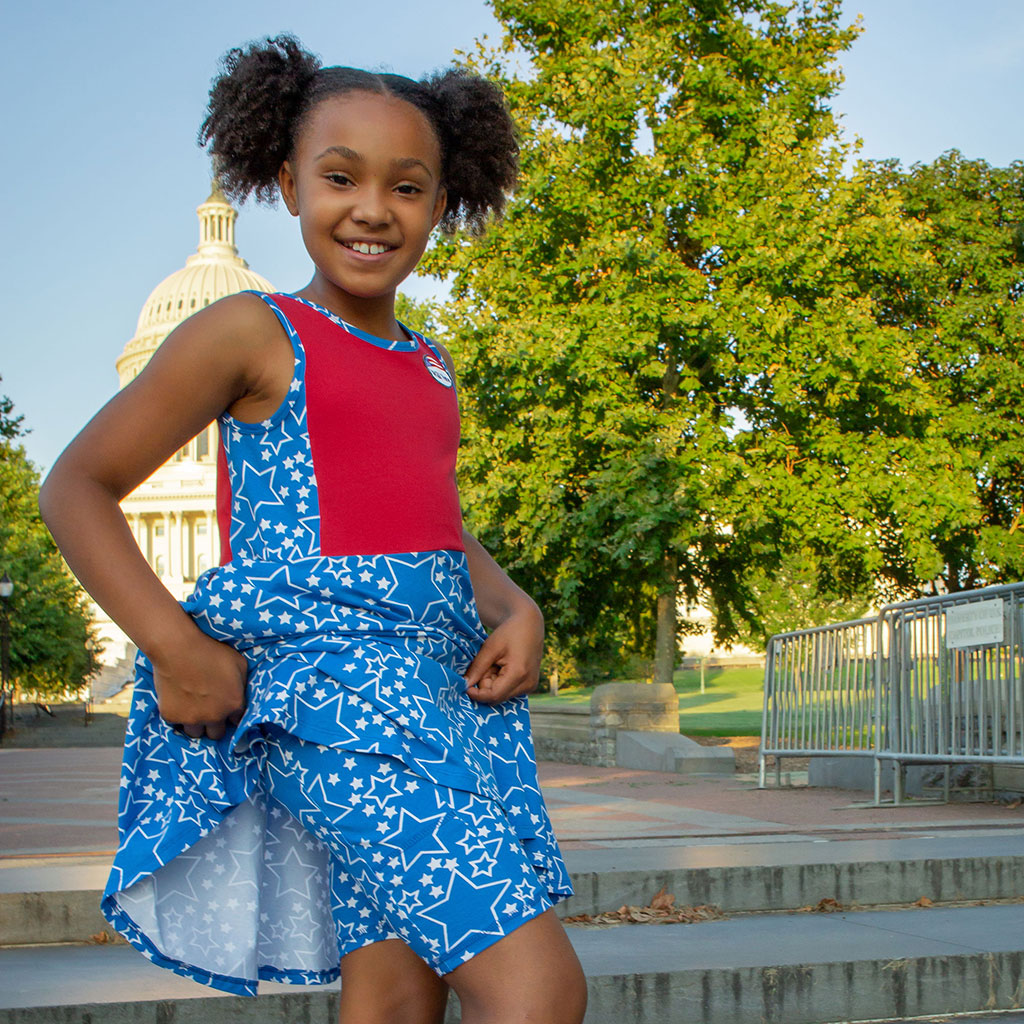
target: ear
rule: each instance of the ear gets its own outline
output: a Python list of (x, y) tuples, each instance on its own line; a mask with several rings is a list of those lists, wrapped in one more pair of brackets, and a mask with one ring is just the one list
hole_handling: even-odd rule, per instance
[(281, 166), (278, 173), (279, 189), (287, 209), (292, 216), (297, 216), (299, 212), (296, 181), (289, 161), (285, 161)]
[(439, 186), (432, 215), (432, 228), (436, 227), (444, 213), (447, 203), (447, 189), (443, 186)]

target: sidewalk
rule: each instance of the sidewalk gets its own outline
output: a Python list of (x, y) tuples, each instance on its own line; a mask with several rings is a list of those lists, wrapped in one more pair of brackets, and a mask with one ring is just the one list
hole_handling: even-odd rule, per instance
[[(938, 837), (960, 831), (1024, 829), (1024, 808), (990, 804), (909, 805), (894, 809), (857, 806), (869, 795), (829, 789), (758, 790), (748, 777), (689, 777), (656, 772), (541, 763), (540, 776), (555, 829), (566, 853), (602, 849), (745, 844), (756, 838), (759, 843), (915, 838), (931, 832)], [(61, 749), (0, 749), (0, 857), (110, 853), (116, 848), (116, 811), (121, 751), (108, 748), (65, 748)]]

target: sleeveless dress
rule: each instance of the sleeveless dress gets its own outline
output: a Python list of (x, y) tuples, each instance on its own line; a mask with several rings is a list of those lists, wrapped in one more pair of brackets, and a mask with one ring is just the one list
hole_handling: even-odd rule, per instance
[(106, 918), (141, 952), (159, 965), (226, 991), (255, 996), (259, 979), (318, 984), (338, 977), (338, 946), (328, 892), (328, 850), (288, 812), (268, 799), (261, 775), (261, 744), (274, 729), (317, 745), (391, 757), (420, 779), (492, 801), (503, 813), (552, 903), (573, 894), (539, 789), (525, 696), (490, 707), (466, 697), (462, 674), (484, 640), (464, 553), (454, 470), (459, 428), (454, 385), (437, 350), (419, 334), (395, 343), (366, 334), (305, 299), (256, 293), (272, 308), (294, 348), (295, 368), (288, 396), (274, 415), (256, 425), (221, 415), (218, 502), (223, 564), (203, 574), (183, 606), (203, 631), (243, 652), (249, 664), (246, 714), (221, 741), (188, 739), (159, 718), (150, 662), (140, 653), (127, 732), (119, 801), (119, 846), (101, 906)]

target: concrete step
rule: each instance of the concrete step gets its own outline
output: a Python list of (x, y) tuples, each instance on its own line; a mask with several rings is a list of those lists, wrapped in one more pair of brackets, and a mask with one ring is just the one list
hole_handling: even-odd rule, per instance
[[(662, 887), (675, 896), (677, 905), (715, 904), (726, 913), (794, 910), (832, 898), (845, 906), (872, 907), (915, 903), (923, 897), (936, 903), (1018, 899), (1024, 896), (1024, 845), (1015, 833), (834, 841), (820, 840), (686, 846), (633, 846), (628, 848), (572, 851), (566, 857), (578, 895), (558, 907), (560, 915), (596, 914), (626, 905), (645, 905)], [(52, 942), (80, 942), (108, 928), (97, 907), (109, 866), (109, 858), (77, 858), (23, 858), (0, 861), (0, 946)]]
[[(864, 912), (827, 915), (758, 915), (702, 924), (569, 929), (588, 978), (591, 999), (586, 1024), (761, 1024), (821, 1024), (1015, 1009), (1021, 1004), (1024, 957), (1024, 905)], [(0, 1024), (77, 1024), (87, 1021), (122, 1024), (238, 1024), (256, 1019), (267, 1024), (301, 1021), (331, 1024), (337, 1019), (336, 986), (290, 990), (269, 984), (257, 1002), (219, 994), (153, 966), (126, 946), (48, 946), (0, 949)], [(459, 1019), (454, 1006), (448, 1020)]]
[(938, 903), (1024, 898), (1024, 847), (1019, 830), (950, 835), (937, 832), (915, 837), (858, 839), (751, 842), (717, 845), (636, 845), (615, 849), (575, 851), (566, 856), (577, 894), (558, 908), (563, 915), (594, 913), (627, 905), (644, 905), (662, 886), (675, 896), (677, 905), (714, 904), (727, 913), (797, 910), (828, 898), (856, 908), (917, 903), (922, 897)]

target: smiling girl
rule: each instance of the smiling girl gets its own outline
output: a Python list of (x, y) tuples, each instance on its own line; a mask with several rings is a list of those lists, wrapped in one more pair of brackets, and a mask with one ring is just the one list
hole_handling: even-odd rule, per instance
[[(202, 130), (223, 189), (235, 199), (280, 197), (297, 221), (314, 268), (311, 282), (293, 294), (244, 293), (218, 301), (187, 320), (166, 339), (143, 372), (96, 415), (63, 453), (44, 484), (40, 507), (78, 578), (141, 649), (121, 780), (120, 844), (102, 906), (110, 921), (153, 962), (221, 989), (255, 995), (258, 979), (323, 983), (342, 974), (341, 1021), (435, 1024), (443, 1018), (450, 988), (460, 996), (463, 1021), (579, 1023), (587, 1000), (581, 969), (551, 906), (572, 891), (538, 788), (525, 695), (537, 685), (544, 632), (541, 612), (463, 528), (454, 471), (460, 426), (452, 363), (446, 350), (396, 321), (395, 290), (416, 266), (433, 230), (480, 229), (489, 213), (500, 213), (516, 175), (517, 144), (501, 92), (484, 80), (455, 69), (423, 81), (320, 64), (285, 35), (227, 54)], [(224, 556), (180, 606), (148, 567), (119, 509), (119, 501), (215, 417), (221, 429), (217, 508)]]

